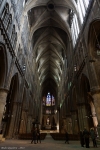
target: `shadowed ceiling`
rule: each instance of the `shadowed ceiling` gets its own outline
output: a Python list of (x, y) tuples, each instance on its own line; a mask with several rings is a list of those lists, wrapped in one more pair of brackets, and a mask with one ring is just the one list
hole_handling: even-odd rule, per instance
[(42, 90), (43, 94), (48, 92), (48, 91), (56, 95), (59, 86), (61, 81), (63, 72), (64, 70), (64, 66), (66, 55), (68, 52), (69, 42), (70, 38), (70, 34), (69, 15), (72, 8), (75, 12), (76, 11), (74, 3), (74, 0), (51, 0), (53, 1), (47, 0), (27, 0), (25, 8), (26, 13), (27, 11), (30, 28), (30, 36), (32, 40), (32, 45), (34, 54), (36, 59), (37, 69), (39, 76), (40, 83), (42, 87)]

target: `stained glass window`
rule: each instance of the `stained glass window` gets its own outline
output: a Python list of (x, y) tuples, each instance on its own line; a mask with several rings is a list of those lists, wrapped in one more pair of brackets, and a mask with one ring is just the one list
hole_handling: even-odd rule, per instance
[(51, 97), (50, 93), (48, 93), (46, 99), (46, 106), (51, 106)]
[(55, 99), (53, 95), (50, 95), (49, 91), (46, 97), (44, 95), (43, 100), (43, 105), (46, 106), (54, 106), (55, 104)]

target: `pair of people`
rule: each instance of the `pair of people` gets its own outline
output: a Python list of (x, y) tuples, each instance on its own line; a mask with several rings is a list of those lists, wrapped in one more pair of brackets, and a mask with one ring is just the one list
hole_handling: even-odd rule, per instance
[(36, 128), (35, 127), (32, 131), (32, 140), (31, 142), (32, 144), (34, 140), (34, 144), (37, 144), (39, 140), (41, 144), (40, 134), (40, 130)]
[(90, 133), (85, 127), (83, 133), (81, 130), (80, 133), (80, 139), (81, 145), (83, 148), (85, 143), (86, 148), (89, 148), (89, 139), (91, 136), (91, 138), (93, 142), (93, 146), (96, 147), (97, 147), (96, 139), (96, 135), (94, 129), (95, 128), (91, 128)]

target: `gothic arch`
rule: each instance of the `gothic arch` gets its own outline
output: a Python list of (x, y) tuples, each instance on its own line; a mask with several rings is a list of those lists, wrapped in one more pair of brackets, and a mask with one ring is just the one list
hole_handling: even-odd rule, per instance
[[(88, 40), (89, 49), (91, 56), (97, 59), (99, 59), (97, 50), (100, 50), (97, 48), (99, 48), (97, 44), (100, 44), (100, 36), (99, 38), (100, 34), (100, 18), (96, 19), (95, 20), (91, 22), (89, 29)], [(100, 56), (100, 53), (99, 54)]]
[(99, 18), (95, 20), (92, 22), (91, 22), (89, 30), (88, 41), (89, 50), (91, 59), (90, 60), (90, 61), (93, 65), (95, 69), (98, 81), (99, 85), (100, 83), (100, 18)]
[(16, 117), (18, 112), (17, 111), (17, 103), (16, 103), (18, 100), (19, 82), (18, 72), (17, 74), (16, 72), (16, 75), (15, 73), (13, 77), (12, 77), (10, 86), (8, 95), (7, 96), (6, 103), (5, 108), (6, 106), (5, 117), (3, 121), (5, 125), (4, 129), (3, 133), (4, 131), (4, 136), (8, 138), (12, 138), (13, 137), (15, 133), (14, 132), (16, 124), (15, 125), (16, 121), (17, 118)]
[(3, 87), (4, 85), (5, 80), (7, 73), (7, 60), (6, 49), (4, 45), (5, 44), (0, 43), (0, 87)]

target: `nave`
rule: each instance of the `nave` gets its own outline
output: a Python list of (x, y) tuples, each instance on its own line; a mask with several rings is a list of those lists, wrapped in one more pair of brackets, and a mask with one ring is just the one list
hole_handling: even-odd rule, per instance
[[(16, 150), (14, 149), (27, 150), (45, 150), (43, 149), (48, 150), (57, 150), (55, 149), (60, 150), (82, 150), (86, 148), (84, 147), (85, 148), (81, 147), (80, 142), (81, 141), (69, 141), (69, 144), (65, 144), (65, 141), (63, 140), (56, 140), (58, 141), (53, 140), (53, 139), (49, 133), (48, 133), (45, 139), (46, 140), (42, 140), (41, 143), (35, 144), (31, 144), (31, 141), (29, 140), (7, 140), (3, 143), (4, 142), (0, 143), (0, 149), (3, 149), (1, 150), (5, 149), (8, 150), (6, 149), (11, 149)], [(90, 150), (94, 150), (97, 148), (93, 148), (92, 143), (92, 141), (90, 141)], [(97, 149), (99, 149), (100, 147), (100, 145), (99, 145)]]
[[(5, 146), (9, 141), (9, 145), (15, 141), (14, 145), (17, 145), (15, 138), (20, 144), (20, 138), (18, 141), (18, 137), (24, 137), (31, 134), (32, 129), (36, 127), (40, 130), (57, 130), (60, 138), (67, 131), (70, 136), (70, 140), (76, 140), (79, 136), (80, 131), (83, 131), (85, 127), (90, 133), (90, 129), (93, 127), (99, 142), (100, 140), (100, 0), (0, 0), (0, 142), (5, 141)], [(64, 141), (53, 141), (56, 142), (63, 143), (60, 148), (64, 146)], [(27, 141), (23, 141), (24, 145), (28, 146)], [(44, 140), (43, 147), (44, 147), (46, 140)], [(2, 147), (2, 149), (7, 149), (7, 147)], [(33, 148), (34, 145), (28, 145)], [(9, 139), (15, 139), (13, 141)], [(47, 141), (47, 147), (49, 144)], [(51, 147), (53, 147), (51, 143)]]

